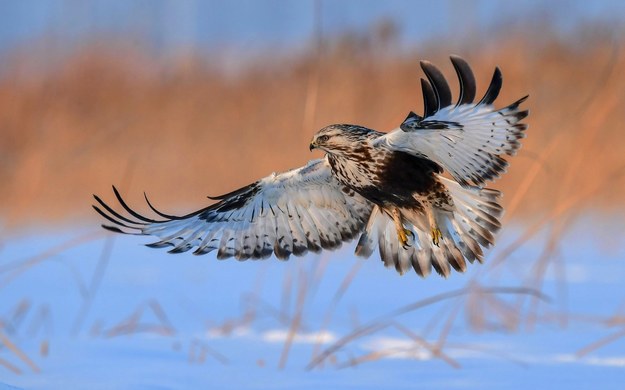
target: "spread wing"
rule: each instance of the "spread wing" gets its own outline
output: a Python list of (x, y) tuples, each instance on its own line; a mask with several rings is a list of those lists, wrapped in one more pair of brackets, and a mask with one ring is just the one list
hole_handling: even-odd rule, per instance
[(332, 175), (327, 158), (310, 161), (306, 166), (280, 174), (273, 174), (247, 186), (215, 199), (219, 202), (184, 216), (167, 215), (155, 209), (146, 198), (148, 205), (159, 219), (153, 219), (142, 215), (131, 209), (124, 201), (117, 190), (113, 188), (117, 199), (128, 215), (122, 215), (102, 201), (98, 196), (93, 195), (99, 205), (92, 207), (114, 225), (102, 225), (107, 229), (123, 233), (157, 236), (160, 240), (147, 246), (156, 247), (174, 246), (169, 252), (177, 253), (196, 248), (194, 254), (205, 254), (217, 249), (217, 258), (235, 257), (240, 260), (265, 258), (274, 253), (279, 259), (286, 259), (291, 254), (302, 255), (310, 251), (317, 252), (322, 249), (335, 249), (361, 232), (371, 212), (372, 205), (359, 195), (342, 186)]
[(493, 103), (497, 97), (502, 85), (502, 75), (497, 67), (490, 84), (483, 98), (477, 103), (473, 102), (476, 92), (475, 78), (468, 64), (460, 57), (452, 56), (451, 60), (460, 82), (460, 94), (457, 103), (453, 103), (449, 86), (443, 75), (437, 68), (427, 61), (422, 61), (421, 66), (428, 79), (421, 81), (425, 109), (423, 117), (411, 112), (399, 128), (388, 133), (375, 141), (375, 145), (427, 158), (439, 164), (445, 169), (463, 186), (476, 185), (482, 187), (487, 180), (492, 180), (504, 172), (508, 164), (502, 156), (515, 154), (520, 147), (519, 139), (524, 138), (527, 125), (519, 122), (528, 115), (528, 111), (518, 108), (527, 96), (501, 109), (495, 109)]

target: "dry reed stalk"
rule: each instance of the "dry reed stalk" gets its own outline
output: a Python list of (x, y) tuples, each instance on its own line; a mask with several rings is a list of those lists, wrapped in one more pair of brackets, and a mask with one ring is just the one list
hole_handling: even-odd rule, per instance
[(17, 375), (21, 375), (22, 373), (22, 371), (16, 366), (12, 364), (8, 361), (2, 358), (0, 358), (0, 365), (4, 367), (10, 371)]
[(563, 136), (561, 133), (556, 135), (533, 162), (532, 166), (523, 177), (522, 181), (515, 189), (511, 199), (506, 206), (503, 222), (510, 221), (510, 216), (515, 215), (515, 213), (530, 190), (532, 185), (541, 169), (545, 168), (545, 163), (556, 149), (556, 147)]
[[(254, 296), (260, 296), (262, 291), (267, 273), (269, 263), (264, 263), (259, 272), (257, 272), (251, 294)], [(243, 316), (244, 318), (242, 323), (243, 327), (254, 322), (257, 316), (257, 308), (252, 304), (245, 305), (246, 310)], [(246, 297), (242, 296), (241, 299), (243, 304), (245, 304)]]
[[(575, 181), (578, 177), (585, 161), (600, 151), (595, 150), (596, 140), (601, 133), (609, 116), (618, 106), (619, 101), (616, 97), (614, 89), (617, 84), (607, 84), (614, 75), (615, 65), (618, 61), (618, 48), (615, 49), (606, 66), (609, 71), (603, 72), (597, 87), (587, 100), (588, 104), (580, 118), (579, 125), (582, 130), (577, 136), (576, 144), (586, 146), (586, 148), (575, 153), (569, 163), (563, 179), (557, 188), (558, 194), (555, 199), (562, 199), (568, 197), (570, 193), (574, 193), (577, 186)], [(555, 224), (550, 232), (550, 236), (544, 249), (535, 266), (533, 288), (540, 288), (548, 268), (556, 256), (561, 239), (568, 228), (572, 225), (571, 221), (577, 213), (577, 209), (573, 212), (565, 215), (563, 219), (555, 220)], [(530, 307), (526, 323), (531, 330), (535, 325), (538, 307), (538, 301), (531, 298)], [(562, 286), (566, 280), (559, 280), (559, 291), (565, 296)], [(566, 316), (561, 316), (561, 325), (566, 327)], [(599, 182), (607, 183), (611, 180), (609, 176)], [(598, 99), (600, 93), (604, 98)]]
[(501, 350), (490, 348), (483, 346), (454, 343), (455, 344), (449, 344), (448, 347), (460, 350), (473, 351), (481, 353), (486, 355), (490, 355), (507, 361), (513, 363), (522, 367), (526, 367), (529, 365), (527, 363), (516, 357), (511, 354)]
[[(169, 321), (160, 304), (154, 299), (152, 299), (147, 302), (142, 303), (125, 319), (105, 332), (105, 337), (109, 338), (138, 333), (152, 333), (159, 334), (163, 336), (172, 336), (176, 334), (176, 330)], [(145, 324), (140, 322), (147, 307), (151, 311), (158, 321), (158, 324)]]
[[(198, 339), (195, 338), (191, 340), (189, 348), (189, 363), (197, 362), (201, 364), (205, 362), (207, 355), (211, 356), (215, 360), (223, 365), (229, 364), (229, 359), (225, 356), (210, 346), (206, 343)], [(195, 350), (199, 348), (199, 356), (195, 357)]]
[[(115, 236), (110, 234), (106, 237), (104, 245), (97, 263), (88, 288), (87, 295), (83, 301), (75, 319), (72, 329), (72, 334), (76, 335), (80, 332), (83, 323), (92, 305), (94, 299), (99, 289), (110, 260), (115, 240)], [(132, 182), (133, 173), (136, 160), (136, 156), (129, 158), (125, 164), (120, 187), (121, 189), (129, 188)]]
[(333, 252), (323, 252), (317, 257), (317, 261), (315, 262), (315, 266), (311, 274), (312, 275), (311, 280), (311, 285), (317, 288), (319, 284), (323, 279), (329, 263), (332, 257), (331, 254)]
[[(467, 310), (465, 310), (465, 315), (466, 321), (470, 328), (476, 331), (480, 332), (487, 328), (487, 316), (486, 309), (483, 298), (478, 294), (474, 294), (468, 296), (465, 303), (467, 307)], [(476, 282), (472, 280), (469, 282), (469, 286), (472, 286)]]
[(489, 295), (483, 297), (485, 305), (486, 305), (491, 309), (491, 313), (499, 318), (500, 321), (508, 331), (514, 331), (518, 329), (521, 318), (521, 313), (517, 308), (512, 306), (511, 304), (496, 298), (498, 297)]
[(89, 293), (88, 288), (85, 280), (84, 282), (81, 273), (73, 262), (61, 262), (61, 264), (67, 267), (79, 293), (82, 299), (86, 299)]
[[(330, 304), (326, 310), (322, 324), (320, 328), (322, 332), (328, 329), (334, 313), (341, 299), (353, 281), (364, 262), (362, 261), (355, 261), (350, 270), (343, 279), (334, 295)], [(315, 358), (319, 352), (323, 343), (322, 342), (321, 331), (315, 343), (311, 356), (311, 361)]]
[(28, 330), (29, 336), (35, 336), (38, 330), (45, 329), (46, 334), (51, 334), (53, 326), (52, 325), (52, 321), (53, 319), (51, 315), (50, 308), (48, 304), (42, 304), (39, 309), (36, 313), (34, 318), (30, 321), (30, 325)]
[(161, 325), (162, 325), (166, 328), (171, 329), (172, 334), (176, 333), (176, 331), (160, 303), (155, 299), (150, 299), (147, 306), (149, 307)]
[(547, 311), (541, 314), (538, 318), (541, 323), (549, 324), (553, 323), (557, 324), (562, 316), (566, 315), (568, 320), (572, 323), (581, 324), (596, 325), (609, 328), (617, 327), (625, 324), (625, 316), (616, 315), (608, 317), (597, 315), (593, 315), (571, 311), (563, 313), (556, 311), (551, 312)]
[(488, 288), (464, 288), (435, 295), (429, 297), (401, 307), (391, 311), (366, 323), (357, 329), (338, 340), (309, 362), (307, 366), (308, 370), (315, 368), (328, 357), (334, 354), (353, 341), (377, 332), (390, 326), (390, 321), (395, 319), (400, 316), (437, 303), (471, 294), (496, 294), (529, 295), (538, 296), (545, 300), (548, 298), (541, 293), (542, 292), (522, 287), (490, 287)]
[(576, 352), (576, 357), (580, 358), (594, 351), (618, 340), (625, 337), (625, 329), (622, 329), (597, 341), (592, 343), (581, 349)]
[(395, 349), (391, 349), (380, 351), (375, 351), (359, 356), (348, 359), (345, 363), (341, 364), (337, 364), (337, 368), (341, 369), (355, 367), (361, 364), (368, 362), (376, 361), (386, 357), (392, 356), (401, 353), (410, 352), (410, 350), (397, 348)]
[[(570, 225), (569, 220), (578, 210), (564, 216), (563, 220), (552, 228), (549, 239), (544, 249), (535, 266), (533, 278), (533, 283), (535, 287), (541, 285), (545, 275), (548, 266), (556, 254), (560, 240), (565, 231)], [(581, 199), (585, 199), (588, 194), (592, 195), (601, 190), (610, 188), (610, 183), (622, 178), (623, 173), (625, 173), (625, 166), (619, 168), (612, 174), (608, 173), (602, 181), (598, 181), (592, 189), (582, 197), (571, 195), (560, 204), (566, 204), (572, 207)], [(530, 328), (533, 327), (538, 303), (535, 299), (531, 302), (532, 308), (528, 317), (527, 323)], [(566, 324), (566, 321), (561, 318), (561, 324)], [(520, 301), (519, 307), (523, 304)], [(569, 199), (574, 199), (573, 203)]]
[(610, 328), (619, 327), (621, 328), (621, 330), (598, 340), (577, 351), (576, 356), (579, 358), (584, 356), (594, 351), (625, 337), (625, 315), (619, 314), (625, 306), (625, 300), (610, 318), (605, 318), (594, 316), (586, 316), (588, 315), (581, 316), (581, 320), (592, 323), (598, 323)]
[(321, 365), (325, 360), (334, 355), (349, 343), (355, 340), (380, 331), (390, 326), (390, 323), (375, 323), (364, 325), (353, 331), (339, 340), (316, 356), (310, 361), (306, 368), (307, 370), (311, 370)]
[[(557, 251), (557, 245), (562, 233), (558, 232), (554, 233), (555, 229), (551, 229), (550, 238), (544, 247), (543, 251), (535, 263), (534, 263), (532, 271), (528, 277), (529, 279), (528, 284), (533, 288), (541, 291), (546, 273), (551, 262)], [(530, 307), (526, 315), (525, 322), (528, 330), (532, 330), (535, 325), (538, 308), (538, 301), (530, 297)], [(521, 297), (518, 304), (519, 311), (523, 303), (523, 299)]]
[(122, 320), (116, 325), (104, 332), (105, 337), (109, 338), (114, 337), (121, 335), (130, 334), (134, 333), (137, 329), (139, 325), (139, 321), (142, 315), (143, 309), (144, 304), (140, 304), (127, 318)]
[(350, 322), (352, 329), (355, 329), (361, 326), (361, 322), (359, 314), (357, 307), (352, 307), (350, 311)]
[(605, 322), (608, 326), (625, 325), (625, 315), (621, 315), (615, 314), (614, 315), (607, 319)]
[(291, 270), (293, 269), (287, 269), (284, 275), (281, 296), (280, 311), (284, 314), (285, 318), (290, 316), (291, 304), (290, 299), (291, 299), (293, 284), (293, 276)]
[[(578, 150), (568, 161), (568, 168), (565, 173), (564, 177), (557, 189), (561, 194), (557, 198), (561, 198), (571, 191), (575, 189), (574, 180), (577, 179), (582, 166), (587, 159), (592, 157), (596, 153), (588, 153), (597, 142), (597, 138), (605, 128), (605, 124), (610, 114), (616, 110), (619, 106), (620, 101), (617, 97), (617, 83), (608, 83), (615, 75), (616, 65), (619, 61), (618, 47), (614, 47), (614, 54), (609, 60), (607, 66), (610, 70), (602, 74), (599, 86), (589, 97), (589, 105), (585, 107), (579, 120), (578, 126), (582, 129), (577, 135), (575, 144), (584, 146), (585, 149)], [(601, 98), (597, 97), (601, 94)]]
[(109, 262), (114, 244), (116, 238), (112, 235), (108, 235), (105, 240), (104, 245), (90, 282), (88, 292), (85, 298), (82, 302), (79, 310), (75, 318), (72, 330), (72, 334), (77, 335), (81, 330), (84, 321), (90, 309), (96, 294), (98, 290)]
[(30, 367), (33, 372), (38, 373), (41, 371), (36, 364), (29, 358), (27, 354), (22, 351), (17, 345), (13, 343), (9, 337), (0, 329), (0, 342), (5, 346), (18, 358)]
[(568, 283), (566, 272), (566, 262), (560, 251), (555, 258), (553, 264), (556, 275), (556, 281), (557, 297), (561, 310), (558, 312), (559, 316), (559, 324), (562, 329), (569, 325), (569, 318), (568, 314), (570, 310), (569, 306)]
[(0, 321), (0, 326), (5, 329), (11, 334), (16, 332), (20, 327), (22, 322), (29, 311), (32, 305), (28, 299), (22, 298), (13, 310), (8, 319)]
[(37, 265), (51, 258), (68, 250), (83, 244), (100, 238), (104, 236), (103, 232), (99, 231), (94, 231), (75, 237), (64, 242), (27, 259), (7, 264), (0, 268), (0, 274), (4, 273), (5, 277), (0, 282), (0, 289), (7, 285), (14, 279), (32, 267)]
[(289, 352), (293, 341), (296, 334), (299, 330), (302, 322), (302, 318), (307, 294), (307, 287), (308, 285), (306, 276), (304, 272), (300, 270), (298, 285), (298, 294), (295, 313), (291, 322), (288, 334), (284, 344), (279, 363), (279, 369), (284, 369), (288, 360)]
[(436, 350), (442, 350), (446, 343), (447, 338), (455, 321), (463, 306), (461, 299), (456, 301), (452, 302), (452, 307), (441, 329), (437, 340), (435, 346), (434, 346)]
[(49, 354), (50, 342), (49, 340), (42, 340), (40, 344), (40, 348), (39, 350), (40, 356), (45, 357), (47, 357)]
[(452, 367), (457, 369), (462, 367), (455, 359), (444, 353), (442, 346), (438, 345), (433, 345), (423, 338), (412, 331), (408, 328), (396, 322), (395, 321), (392, 325), (411, 339), (420, 347), (425, 349), (433, 356), (440, 359)]
[[(575, 207), (610, 188), (602, 182), (593, 186), (589, 189), (571, 194), (568, 198), (561, 202), (549, 213), (544, 215), (536, 221), (531, 224), (519, 237), (510, 244), (502, 249), (490, 263), (490, 266), (484, 272), (491, 272), (499, 266), (513, 253), (525, 244), (529, 242), (544, 226), (558, 218), (565, 215), (570, 210)], [(625, 164), (612, 171), (607, 175), (612, 183), (621, 179), (625, 173)]]
[[(279, 323), (285, 326), (290, 326), (293, 320), (292, 317), (283, 312), (269, 303), (263, 300), (259, 297), (252, 294), (248, 294), (245, 298), (245, 300), (249, 306), (255, 307), (256, 316), (253, 318), (257, 319), (260, 318), (260, 315), (263, 314), (275, 319)], [(240, 319), (230, 320), (231, 327), (235, 327), (241, 325), (242, 323)], [(302, 324), (300, 324), (300, 328), (305, 331), (306, 327)]]

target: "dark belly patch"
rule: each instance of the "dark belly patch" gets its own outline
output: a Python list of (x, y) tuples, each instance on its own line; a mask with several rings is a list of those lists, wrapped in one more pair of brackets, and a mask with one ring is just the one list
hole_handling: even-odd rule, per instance
[(446, 191), (444, 187), (436, 178), (435, 173), (441, 172), (441, 168), (435, 163), (427, 159), (413, 156), (402, 152), (393, 152), (385, 159), (376, 173), (378, 185), (364, 188), (360, 191), (363, 196), (378, 204), (391, 204), (420, 207), (421, 203), (414, 199), (415, 194), (426, 197), (430, 195), (437, 197), (437, 193)]

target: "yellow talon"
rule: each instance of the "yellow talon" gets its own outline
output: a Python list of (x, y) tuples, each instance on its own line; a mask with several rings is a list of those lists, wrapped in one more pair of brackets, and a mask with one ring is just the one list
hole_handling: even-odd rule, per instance
[(405, 229), (398, 230), (398, 238), (401, 243), (403, 247), (408, 247), (410, 246), (409, 237), (408, 239), (409, 236), (414, 239), (414, 234), (411, 230), (407, 229), (403, 228)]
[(392, 211), (392, 215), (398, 235), (398, 239), (404, 248), (410, 247), (410, 241), (409, 243), (408, 234), (414, 240), (414, 234), (411, 230), (407, 229), (403, 226), (402, 220), (400, 212), (398, 208), (394, 208)]
[(442, 239), (442, 233), (438, 227), (432, 227), (431, 229), (432, 241), (434, 245), (439, 246), (440, 239)]
[(401, 230), (398, 230), (398, 236), (400, 243), (401, 241), (402, 246), (406, 246), (408, 239), (406, 234), (405, 229)]

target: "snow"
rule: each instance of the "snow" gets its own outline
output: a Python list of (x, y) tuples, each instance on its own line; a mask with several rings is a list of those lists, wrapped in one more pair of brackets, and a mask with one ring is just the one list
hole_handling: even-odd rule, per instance
[[(311, 388), (361, 389), (372, 388), (520, 388), (552, 386), (575, 388), (621, 388), (625, 380), (625, 331), (624, 248), (606, 246), (601, 233), (587, 234), (589, 224), (622, 236), (622, 227), (616, 219), (598, 224), (581, 217), (559, 242), (558, 248), (541, 263), (546, 234), (539, 233), (494, 268), (495, 260), (524, 229), (514, 225), (503, 232), (484, 265), (473, 264), (465, 275), (455, 274), (446, 280), (433, 275), (424, 280), (412, 273), (401, 277), (392, 270), (386, 270), (375, 255), (366, 261), (352, 256), (354, 242), (337, 251), (283, 262), (278, 260), (237, 262), (216, 260), (214, 256), (172, 255), (142, 246), (149, 238), (111, 235), (91, 228), (55, 233), (30, 233), (4, 239), (0, 260), (1, 317), (0, 382), (8, 388), (124, 388), (157, 389), (212, 388), (218, 389)], [(311, 362), (323, 352), (333, 349), (337, 343), (344, 345), (311, 367)], [(434, 297), (441, 299), (410, 311), (407, 307)], [(541, 280), (533, 276), (542, 263), (546, 266)]]

